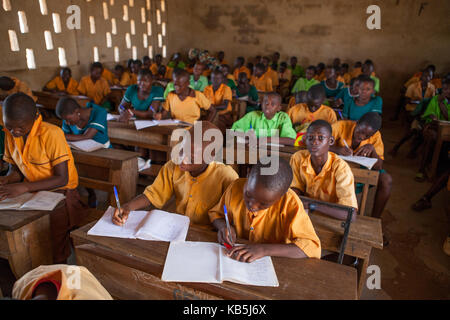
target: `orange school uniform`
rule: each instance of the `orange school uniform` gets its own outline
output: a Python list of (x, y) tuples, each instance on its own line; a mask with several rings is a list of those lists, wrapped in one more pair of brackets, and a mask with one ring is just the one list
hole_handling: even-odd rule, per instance
[(272, 81), (272, 86), (276, 88), (277, 86), (278, 88), (279, 82), (278, 75), (277, 71), (273, 70), (270, 66), (266, 72), (266, 73), (270, 78)]
[(323, 70), (320, 75), (316, 75), (314, 78), (318, 81), (320, 82), (324, 80), (326, 80), (325, 74)]
[[(332, 124), (332, 133), (335, 140), (335, 145), (341, 147), (346, 147), (344, 139), (350, 149), (352, 145), (352, 141), (353, 133), (357, 123), (355, 121), (347, 120), (341, 120)], [(353, 153), (357, 152), (361, 147), (367, 144), (372, 144), (374, 147), (376, 152), (381, 159), (384, 160), (384, 146), (381, 135), (380, 131), (378, 131), (368, 139), (362, 141), (358, 147), (353, 151)]]
[(165, 79), (172, 79), (173, 70), (174, 69), (168, 66), (166, 68), (166, 72), (164, 76)]
[(328, 202), (335, 203), (358, 208), (355, 190), (353, 174), (348, 164), (336, 154), (328, 151), (328, 158), (319, 174), (316, 173), (311, 164), (311, 155), (308, 150), (300, 150), (292, 156), (290, 162), (293, 172), (293, 180), (291, 186), (298, 189), (303, 192), (305, 196), (315, 199)]
[(354, 68), (351, 73), (351, 77), (354, 78), (355, 78), (362, 74), (362, 68), (360, 67), (356, 68)]
[(116, 85), (124, 87), (130, 86), (132, 81), (129, 73), (128, 72), (124, 72), (121, 77), (120, 82), (114, 75), (113, 81), (113, 85)]
[(167, 97), (163, 105), (163, 108), (171, 113), (171, 118), (187, 122), (192, 124), (196, 121), (200, 119), (201, 113), (201, 109), (207, 110), (211, 107), (211, 102), (205, 96), (202, 92), (195, 91), (195, 97), (187, 96), (182, 102), (178, 96), (175, 92), (170, 92)]
[(137, 74), (133, 73), (129, 73), (130, 77), (130, 85), (137, 84)]
[(71, 77), (68, 84), (66, 89), (64, 82), (63, 82), (62, 77), (58, 76), (53, 79), (47, 83), (46, 88), (50, 90), (54, 90), (56, 89), (58, 91), (65, 92), (70, 95), (78, 95), (79, 93), (77, 89), (78, 85), (78, 82)]
[(252, 76), (251, 79), (250, 84), (256, 87), (257, 91), (264, 92), (271, 92), (273, 91), (273, 87), (271, 78), (266, 73), (261, 76), (262, 77), (257, 78), (256, 76)]
[(32, 91), (26, 83), (14, 77), (9, 77), (14, 81), (15, 85), (12, 89), (8, 91), (3, 91), (2, 89), (2, 93), (8, 96), (9, 95), (20, 92), (24, 93), (31, 97), (35, 102), (37, 101), (37, 97), (35, 97), (32, 93)]
[(158, 69), (159, 67), (156, 63), (152, 63), (151, 67), (150, 65), (150, 70), (155, 77), (158, 73)]
[(337, 121), (336, 114), (334, 110), (327, 106), (323, 105), (317, 110), (314, 112), (310, 111), (307, 104), (303, 103), (304, 104), (299, 104), (295, 105), (288, 110), (288, 114), (293, 124), (298, 123), (304, 124), (306, 123), (310, 123), (316, 120), (324, 120), (331, 124)]
[(342, 77), (343, 81), (341, 82), (343, 82), (347, 85), (349, 85), (351, 81), (352, 77), (350, 73), (345, 73)]
[[(426, 98), (430, 98), (434, 96), (436, 92), (436, 88), (430, 81), (427, 85), (427, 87), (424, 96), (421, 81), (418, 81), (413, 83), (409, 85), (405, 94), (405, 97), (409, 98), (414, 101), (421, 101)], [(414, 111), (417, 106), (417, 104), (411, 104), (413, 103), (405, 105), (405, 109), (410, 112), (410, 111)]]
[(90, 76), (84, 76), (81, 80), (77, 89), (81, 94), (86, 96), (94, 100), (95, 104), (100, 105), (106, 96), (111, 92), (110, 87), (107, 81), (103, 78), (98, 79), (94, 84)]
[(251, 77), (251, 71), (245, 66), (241, 66), (243, 67), (237, 68), (235, 69), (233, 73), (234, 78), (237, 80), (238, 80), (238, 78), (239, 74), (243, 72), (247, 74), (248, 79), (252, 78)]
[(230, 87), (222, 83), (218, 89), (215, 92), (212, 85), (207, 86), (204, 90), (203, 93), (208, 100), (214, 105), (218, 105), (222, 104), (224, 100), (228, 100), (229, 102), (226, 109), (219, 111), (218, 114), (220, 115), (228, 113), (232, 111), (231, 100), (232, 102), (232, 92)]
[(103, 78), (107, 81), (110, 86), (113, 85), (114, 79), (114, 74), (110, 71), (108, 69), (104, 68), (103, 70), (102, 77)]
[(289, 189), (277, 202), (267, 209), (256, 212), (250, 212), (245, 205), (243, 194), (247, 179), (242, 178), (236, 180), (229, 186), (216, 206), (209, 211), (210, 222), (224, 217), (223, 207), (226, 205), (231, 224), (235, 227), (238, 238), (248, 239), (253, 243), (275, 243), (288, 244), (293, 243), (305, 253), (308, 257), (320, 259), (321, 253), (320, 241), (315, 232), (312, 224), (300, 200), (293, 190)]

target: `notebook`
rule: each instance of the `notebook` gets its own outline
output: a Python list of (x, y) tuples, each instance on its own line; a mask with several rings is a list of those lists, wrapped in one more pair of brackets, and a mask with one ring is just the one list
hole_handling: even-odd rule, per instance
[(186, 216), (171, 213), (159, 210), (145, 211), (130, 211), (127, 222), (122, 226), (118, 226), (112, 223), (112, 218), (115, 208), (110, 206), (100, 220), (88, 231), (88, 235), (102, 236), (122, 238), (136, 239), (160, 241), (184, 241), (188, 231), (190, 219)]
[(378, 161), (378, 159), (359, 156), (347, 156), (339, 155), (339, 157), (346, 161), (347, 161), (359, 164), (369, 169), (369, 170), (372, 169), (373, 165)]
[(112, 114), (108, 113), (107, 116), (107, 121), (116, 120), (118, 120), (120, 116), (121, 115), (116, 114)]
[(0, 210), (32, 210), (47, 211), (51, 211), (57, 206), (59, 202), (65, 198), (64, 194), (54, 192), (46, 191), (40, 191), (36, 193), (25, 193), (19, 196), (14, 198), (10, 198), (0, 201)]
[(169, 247), (162, 276), (162, 281), (173, 282), (193, 282), (220, 283), (227, 281), (243, 284), (259, 286), (279, 287), (279, 283), (270, 257), (266, 256), (251, 263), (240, 262), (230, 258), (226, 254), (226, 249), (217, 243), (203, 242), (172, 242)]
[(99, 143), (92, 139), (85, 139), (87, 140), (73, 141), (68, 141), (69, 146), (74, 149), (86, 152), (92, 152), (104, 148), (104, 144)]
[(191, 126), (192, 124), (178, 120), (168, 119), (164, 119), (166, 120), (136, 120), (135, 123), (136, 129), (139, 130), (149, 127), (156, 126), (163, 126), (182, 125)]

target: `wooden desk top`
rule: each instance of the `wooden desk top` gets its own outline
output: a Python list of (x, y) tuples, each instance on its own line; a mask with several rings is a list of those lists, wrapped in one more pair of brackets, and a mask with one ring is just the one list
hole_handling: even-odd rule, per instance
[(187, 126), (183, 125), (160, 126), (155, 126), (149, 127), (139, 130), (137, 130), (135, 126), (134, 121), (124, 122), (122, 122), (114, 120), (110, 120), (109, 122), (108, 120), (108, 129), (120, 128), (123, 129), (131, 129), (135, 131), (142, 132), (148, 132), (160, 134), (165, 134), (169, 135), (176, 129), (187, 128)]
[[(247, 286), (225, 281), (221, 284), (199, 283), (183, 283), (182, 285), (226, 299), (357, 299), (357, 272), (354, 268), (318, 259), (295, 259), (272, 257), (273, 262), (280, 285), (278, 288), (267, 287)], [(142, 271), (151, 273), (156, 277), (161, 278), (169, 244), (165, 242), (161, 242), (91, 236), (87, 236), (87, 231), (92, 227), (95, 221), (85, 226), (72, 232), (71, 236), (75, 241), (76, 245), (85, 244), (93, 244), (97, 247), (109, 249), (117, 256), (114, 260), (124, 264), (127, 259), (138, 260)], [(202, 241), (217, 242), (217, 234), (209, 229), (191, 225), (187, 237), (187, 241)]]
[(139, 153), (134, 152), (125, 150), (118, 149), (114, 149), (101, 149), (91, 152), (86, 152), (78, 150), (71, 149), (73, 155), (75, 160), (84, 158), (88, 157), (92, 159), (92, 158), (96, 158), (100, 160), (104, 160), (117, 161), (122, 162), (139, 156)]

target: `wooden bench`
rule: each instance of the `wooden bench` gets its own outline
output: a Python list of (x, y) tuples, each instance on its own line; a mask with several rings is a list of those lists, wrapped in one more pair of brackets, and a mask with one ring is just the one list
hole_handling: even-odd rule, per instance
[(138, 168), (137, 161), (138, 153), (123, 150), (113, 149), (102, 149), (91, 152), (85, 152), (76, 150), (72, 150), (79, 177), (79, 181), (81, 185), (90, 188), (105, 191), (110, 193), (110, 204), (115, 206), (116, 202), (113, 192), (113, 186), (117, 187), (121, 203), (128, 202), (136, 196), (136, 190), (138, 174)]
[(90, 100), (91, 102), (91, 99), (85, 96), (62, 95), (60, 94), (42, 91), (33, 91), (33, 96), (34, 94), (37, 98), (37, 102), (36, 103), (43, 105), (46, 109), (54, 111), (56, 108), (57, 103), (61, 97), (70, 97), (76, 100), (81, 107), (85, 107)]
[[(354, 268), (316, 259), (295, 259), (272, 257), (273, 262), (280, 285), (279, 287), (263, 287), (242, 285), (225, 281), (221, 284), (201, 283), (187, 283), (165, 282), (161, 280), (169, 243), (163, 242), (90, 236), (86, 233), (95, 223), (91, 223), (71, 233), (75, 248), (77, 263), (88, 268), (112, 296), (121, 299), (235, 299), (239, 300), (254, 299), (356, 299), (356, 272)], [(191, 226), (187, 237), (187, 241), (202, 241), (217, 242), (217, 233), (202, 227)]]
[(437, 170), (439, 158), (443, 142), (448, 141), (450, 141), (450, 121), (436, 121), (438, 125), (438, 129), (437, 138), (432, 158), (431, 167), (431, 172), (430, 176), (433, 181), (436, 177)]
[[(9, 210), (0, 210), (0, 257), (8, 260), (10, 266), (13, 273), (17, 279), (29, 271), (39, 266), (53, 263), (50, 224), (50, 215), (51, 211), (31, 211)], [(65, 201), (61, 201), (54, 210), (59, 209), (65, 205)]]

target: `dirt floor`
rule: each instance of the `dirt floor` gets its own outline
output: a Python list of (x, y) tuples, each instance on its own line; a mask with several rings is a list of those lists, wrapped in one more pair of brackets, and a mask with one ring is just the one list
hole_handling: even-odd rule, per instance
[[(364, 289), (361, 299), (450, 299), (450, 257), (445, 254), (442, 249), (443, 244), (450, 230), (450, 218), (444, 209), (450, 205), (448, 190), (442, 190), (433, 200), (433, 208), (420, 213), (410, 210), (411, 205), (421, 197), (432, 184), (428, 182), (418, 183), (413, 179), (418, 167), (418, 159), (406, 159), (409, 145), (405, 144), (395, 159), (386, 155), (385, 168), (393, 177), (393, 187), (391, 197), (383, 216), (383, 228), (385, 235), (390, 239), (390, 244), (382, 250), (373, 250), (369, 264), (379, 266), (381, 271), (381, 289)], [(386, 151), (390, 149), (404, 133), (399, 121), (393, 123), (388, 120), (383, 125), (382, 133)], [(6, 260), (0, 259), (0, 286), (5, 296), (10, 295), (14, 279)]]

